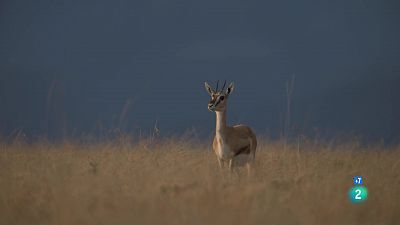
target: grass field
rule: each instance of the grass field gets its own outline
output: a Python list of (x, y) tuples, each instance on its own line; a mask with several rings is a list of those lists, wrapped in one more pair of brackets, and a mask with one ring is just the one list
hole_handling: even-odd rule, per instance
[[(122, 225), (129, 224), (268, 224), (276, 225), (302, 224), (306, 225), (321, 224), (336, 224), (340, 225), (353, 224), (400, 224), (400, 147), (385, 148), (380, 146), (361, 147), (357, 142), (341, 144), (317, 143), (308, 139), (289, 145), (285, 150), (281, 141), (267, 142), (261, 140), (256, 157), (256, 162), (249, 177), (245, 167), (239, 167), (232, 173), (219, 170), (216, 159), (208, 143), (178, 139), (168, 139), (156, 141), (144, 140), (134, 144), (125, 139), (95, 143), (83, 143), (65, 142), (57, 144), (42, 142), (27, 144), (18, 142), (0, 144), (0, 224), (11, 225), (16, 224), (20, 225), (47, 224), (55, 225), (92, 224)], [(370, 195), (365, 203), (358, 205), (351, 204), (347, 198), (347, 191), (353, 185), (352, 176), (362, 174)]]

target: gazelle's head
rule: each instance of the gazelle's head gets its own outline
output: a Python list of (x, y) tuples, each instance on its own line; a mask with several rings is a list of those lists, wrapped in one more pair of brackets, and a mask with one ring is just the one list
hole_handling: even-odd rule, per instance
[(223, 111), (226, 109), (228, 97), (232, 92), (234, 88), (234, 82), (230, 83), (230, 84), (226, 90), (224, 90), (226, 84), (226, 80), (221, 90), (219, 92), (218, 89), (218, 82), (217, 80), (217, 85), (215, 91), (206, 81), (205, 84), (206, 91), (210, 94), (211, 98), (211, 99), (208, 104), (208, 109), (211, 111)]

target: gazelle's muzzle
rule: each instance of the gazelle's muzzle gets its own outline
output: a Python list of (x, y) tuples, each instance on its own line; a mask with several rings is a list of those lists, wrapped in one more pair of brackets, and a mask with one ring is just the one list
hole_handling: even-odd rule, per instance
[(214, 111), (215, 109), (215, 107), (214, 103), (210, 103), (208, 104), (208, 108), (210, 111)]

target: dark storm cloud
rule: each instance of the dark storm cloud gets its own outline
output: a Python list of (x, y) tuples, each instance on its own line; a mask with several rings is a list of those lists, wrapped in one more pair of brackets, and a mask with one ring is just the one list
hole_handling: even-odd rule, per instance
[[(101, 126), (107, 128), (120, 127), (127, 130), (151, 129), (156, 121), (163, 132), (179, 132), (194, 127), (207, 133), (214, 127), (213, 116), (207, 110), (208, 97), (203, 88), (203, 81), (234, 80), (237, 87), (230, 100), (229, 119), (231, 123), (248, 123), (261, 133), (268, 132), (275, 136), (280, 134), (285, 107), (285, 84), (294, 74), (296, 78), (293, 100), (293, 124), (299, 132), (307, 132), (316, 128), (334, 133), (352, 132), (370, 137), (392, 139), (398, 136), (400, 127), (398, 116), (400, 111), (397, 101), (400, 66), (398, 59), (400, 54), (399, 5), (396, 1), (263, 1), (129, 1), (79, 1), (47, 0), (35, 1), (0, 1), (0, 129), (4, 135), (16, 129), (23, 129), (29, 133), (70, 133), (91, 132)], [(50, 89), (55, 92), (49, 103)]]
[(228, 39), (216, 40), (212, 40), (200, 42), (195, 43), (186, 47), (177, 53), (177, 56), (185, 59), (194, 60), (221, 60), (234, 59), (247, 58), (264, 57), (271, 53), (271, 51), (267, 44), (257, 41), (249, 39), (230, 38)]

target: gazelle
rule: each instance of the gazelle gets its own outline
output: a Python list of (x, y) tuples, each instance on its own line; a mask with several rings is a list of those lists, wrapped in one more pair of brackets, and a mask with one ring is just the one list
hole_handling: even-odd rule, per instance
[(231, 83), (225, 91), (226, 80), (220, 92), (218, 89), (218, 82), (215, 90), (205, 81), (205, 87), (211, 98), (208, 104), (208, 109), (216, 113), (216, 131), (213, 143), (213, 149), (217, 157), (220, 168), (224, 167), (224, 162), (229, 162), (229, 169), (232, 170), (235, 157), (241, 154), (248, 154), (247, 162), (248, 170), (250, 165), (250, 160), (254, 162), (257, 143), (257, 139), (250, 127), (243, 125), (227, 126), (226, 119), (227, 103), (230, 95), (234, 89), (234, 82)]

